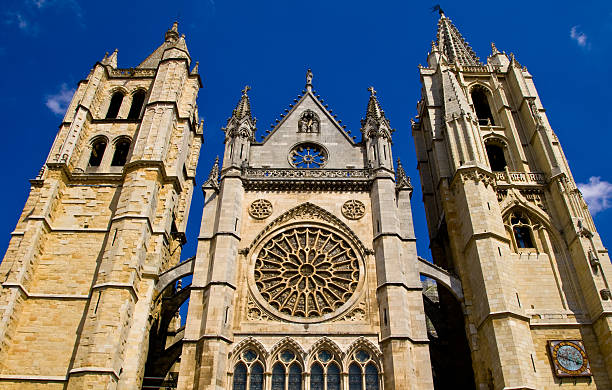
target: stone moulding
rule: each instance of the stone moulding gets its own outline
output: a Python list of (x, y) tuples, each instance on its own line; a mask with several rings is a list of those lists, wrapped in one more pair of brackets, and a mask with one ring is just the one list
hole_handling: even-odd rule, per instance
[(340, 190), (368, 190), (371, 186), (373, 178), (373, 174), (371, 169), (304, 169), (282, 168), (273, 169), (263, 168), (244, 168), (241, 177), (246, 190), (300, 190), (304, 189), (321, 190), (331, 189)]

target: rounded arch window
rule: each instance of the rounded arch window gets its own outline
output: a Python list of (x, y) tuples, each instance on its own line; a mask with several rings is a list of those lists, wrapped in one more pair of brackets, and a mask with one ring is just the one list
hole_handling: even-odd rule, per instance
[(357, 297), (356, 292), (363, 281), (362, 261), (352, 242), (341, 233), (328, 226), (295, 224), (279, 229), (260, 244), (254, 255), (253, 292), (257, 299), (263, 301), (264, 306), (281, 318), (292, 321), (305, 322), (321, 322), (347, 309)]
[(481, 86), (477, 85), (472, 89), (471, 94), (472, 102), (480, 125), (495, 125), (495, 123), (490, 106), (489, 101), (489, 93), (487, 89)]
[(106, 115), (106, 119), (116, 119), (119, 113), (123, 99), (124, 99), (124, 93), (120, 91), (116, 91), (112, 96), (110, 102), (108, 110)]
[(107, 146), (108, 140), (104, 137), (99, 137), (94, 139), (91, 145), (91, 152), (88, 164), (88, 166), (93, 167), (97, 167), (101, 164), (103, 156)]
[(322, 168), (327, 163), (328, 157), (327, 151), (322, 146), (312, 143), (301, 143), (292, 148), (289, 154), (289, 161), (292, 166), (298, 168), (305, 168), (309, 169), (316, 168)]
[(132, 103), (128, 115), (128, 119), (139, 119), (140, 115), (144, 102), (146, 94), (145, 90), (137, 90), (132, 96)]
[(121, 138), (115, 142), (115, 150), (111, 164), (111, 166), (122, 166), (126, 163), (129, 151), (131, 144), (131, 140), (128, 138)]

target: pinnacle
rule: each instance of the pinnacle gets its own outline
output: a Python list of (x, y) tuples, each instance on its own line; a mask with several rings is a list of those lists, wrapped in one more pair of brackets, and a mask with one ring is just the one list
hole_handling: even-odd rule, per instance
[(179, 38), (178, 29), (178, 22), (175, 21), (172, 26), (170, 30), (168, 30), (165, 34), (165, 41), (175, 41)]
[(250, 104), (250, 100), (248, 95), (248, 91), (252, 88), (250, 86), (246, 85), (242, 91), (242, 95), (240, 100), (233, 112), (233, 116), (240, 120), (247, 117), (252, 119)]
[(385, 117), (384, 112), (381, 107), (376, 96), (377, 92), (372, 86), (367, 89), (370, 93), (370, 96), (367, 108), (366, 117), (366, 121), (368, 118), (381, 119)]

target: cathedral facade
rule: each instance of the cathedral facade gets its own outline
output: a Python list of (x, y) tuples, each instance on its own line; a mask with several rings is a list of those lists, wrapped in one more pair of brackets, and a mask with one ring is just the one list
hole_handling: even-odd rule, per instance
[[(245, 390), (536, 389), (608, 389), (612, 387), (612, 297), (608, 283), (612, 265), (572, 176), (557, 137), (550, 127), (529, 72), (512, 56), (493, 49), (485, 64), (479, 60), (451, 21), (441, 13), (427, 67), (420, 67), (422, 94), (412, 126), (434, 262), (418, 257), (411, 210), (412, 186), (399, 161), (393, 160), (394, 131), (372, 87), (361, 126), (361, 139), (357, 142), (315, 92), (313, 72), (308, 71), (305, 86), (266, 137), (258, 141), (247, 86), (225, 127), (224, 153), (203, 183), (204, 203), (196, 256), (180, 260), (203, 133), (196, 102), (201, 78), (176, 24), (165, 35), (164, 42), (136, 68), (118, 69), (116, 52), (98, 62), (76, 91), (42, 171), (31, 181), (32, 189), (0, 267), (0, 389), (222, 389)], [(183, 322), (176, 313), (188, 298), (188, 312)]]

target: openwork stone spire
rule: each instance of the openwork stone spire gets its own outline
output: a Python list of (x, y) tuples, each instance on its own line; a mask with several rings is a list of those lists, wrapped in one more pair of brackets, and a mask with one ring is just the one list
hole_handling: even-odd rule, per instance
[(395, 130), (390, 128), (390, 124), (376, 96), (377, 92), (373, 87), (369, 87), (370, 96), (367, 107), (365, 120), (364, 118), (361, 122), (362, 126), (362, 134), (368, 137), (381, 136), (390, 140), (391, 140), (391, 135)]
[(446, 56), (449, 62), (455, 62), (461, 65), (476, 66), (482, 65), (479, 59), (473, 50), (456, 28), (450, 19), (442, 13), (438, 22), (437, 41), (438, 50)]

